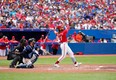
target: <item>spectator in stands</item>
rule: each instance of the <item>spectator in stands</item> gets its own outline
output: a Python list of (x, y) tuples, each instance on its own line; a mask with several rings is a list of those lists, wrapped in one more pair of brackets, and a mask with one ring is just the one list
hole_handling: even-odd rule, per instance
[(108, 41), (104, 38), (100, 38), (98, 41), (98, 43), (107, 43)]
[(78, 43), (83, 42), (83, 37), (81, 33), (82, 32), (78, 32), (76, 36), (76, 40)]
[(113, 34), (111, 40), (112, 43), (116, 43), (116, 34)]
[[(26, 0), (18, 1), (16, 0), (12, 1), (6, 0), (1, 2), (0, 7), (1, 12), (0, 13), (0, 19), (4, 21), (5, 24), (8, 24), (7, 28), (13, 28), (11, 27), (22, 28), (35, 28), (35, 23), (37, 24), (36, 27), (39, 28), (52, 28), (57, 25), (58, 22), (60, 21), (70, 26), (71, 26), (72, 29), (101, 29), (101, 26), (103, 30), (106, 29), (106, 25), (104, 29), (104, 25), (108, 24), (107, 25), (107, 28), (110, 29), (115, 29), (114, 26), (115, 26), (112, 22), (112, 17), (113, 19), (116, 15), (116, 10), (115, 6), (116, 4), (115, 0), (78, 0), (80, 1), (74, 0), (37, 0), (32, 1), (28, 0), (24, 1)], [(83, 25), (82, 23), (80, 27), (76, 27), (81, 24), (78, 22), (81, 21), (82, 21)], [(25, 21), (28, 21), (28, 25), (27, 22), (25, 25)], [(39, 26), (41, 27), (38, 27)]]
[(114, 28), (112, 29), (116, 30), (116, 18), (115, 16), (112, 20), (112, 24), (114, 25)]
[(4, 22), (4, 21), (1, 20), (0, 28), (6, 28), (6, 26)]
[(11, 18), (9, 22), (8, 20), (8, 23), (7, 28), (12, 28), (13, 26), (13, 22)]

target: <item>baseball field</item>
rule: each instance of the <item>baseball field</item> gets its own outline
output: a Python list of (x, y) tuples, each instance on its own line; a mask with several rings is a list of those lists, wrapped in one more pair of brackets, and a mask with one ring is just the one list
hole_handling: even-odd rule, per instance
[(40, 56), (38, 61), (35, 64), (35, 68), (31, 69), (21, 69), (9, 68), (9, 65), (11, 61), (6, 60), (6, 57), (0, 57), (0, 80), (116, 80), (116, 55), (75, 55), (75, 56), (77, 60), (83, 64), (78, 67), (74, 67), (71, 60), (69, 56), (66, 57), (60, 64), (60, 68), (57, 68), (53, 66), (54, 62), (57, 60), (60, 55), (56, 55), (58, 56)]

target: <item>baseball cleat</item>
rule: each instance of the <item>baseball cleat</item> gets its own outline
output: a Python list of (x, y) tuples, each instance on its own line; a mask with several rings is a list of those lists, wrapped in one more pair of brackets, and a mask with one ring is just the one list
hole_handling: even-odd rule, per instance
[(59, 68), (60, 66), (58, 64), (54, 64), (54, 68), (55, 67)]
[(83, 63), (78, 63), (80, 62), (77, 63), (73, 66), (78, 67)]
[(14, 65), (10, 65), (9, 68), (15, 68), (15, 66)]

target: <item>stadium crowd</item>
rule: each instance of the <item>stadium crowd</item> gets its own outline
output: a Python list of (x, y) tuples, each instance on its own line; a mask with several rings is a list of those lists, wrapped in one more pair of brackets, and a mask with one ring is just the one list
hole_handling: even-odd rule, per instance
[(116, 30), (116, 0), (1, 0), (0, 5), (0, 28), (37, 28), (41, 29), (44, 28), (48, 28), (53, 29), (51, 28), (56, 28), (56, 26), (61, 26), (59, 25), (66, 24), (67, 26), (71, 26), (71, 29), (86, 30), (94, 29), (103, 30)]

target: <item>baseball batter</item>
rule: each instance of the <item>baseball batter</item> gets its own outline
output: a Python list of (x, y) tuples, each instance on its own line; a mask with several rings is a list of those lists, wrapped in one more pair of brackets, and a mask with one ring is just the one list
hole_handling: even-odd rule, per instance
[(77, 62), (75, 56), (74, 58), (74, 54), (68, 45), (67, 40), (67, 36), (66, 36), (68, 32), (68, 31), (70, 28), (69, 27), (65, 28), (60, 26), (57, 27), (58, 31), (59, 32), (54, 31), (54, 33), (58, 36), (60, 44), (61, 52), (62, 55), (61, 55), (55, 63), (54, 66), (56, 67), (60, 67), (58, 64), (65, 58), (67, 53), (68, 53), (71, 58), (73, 62), (75, 67), (77, 67), (82, 63)]

